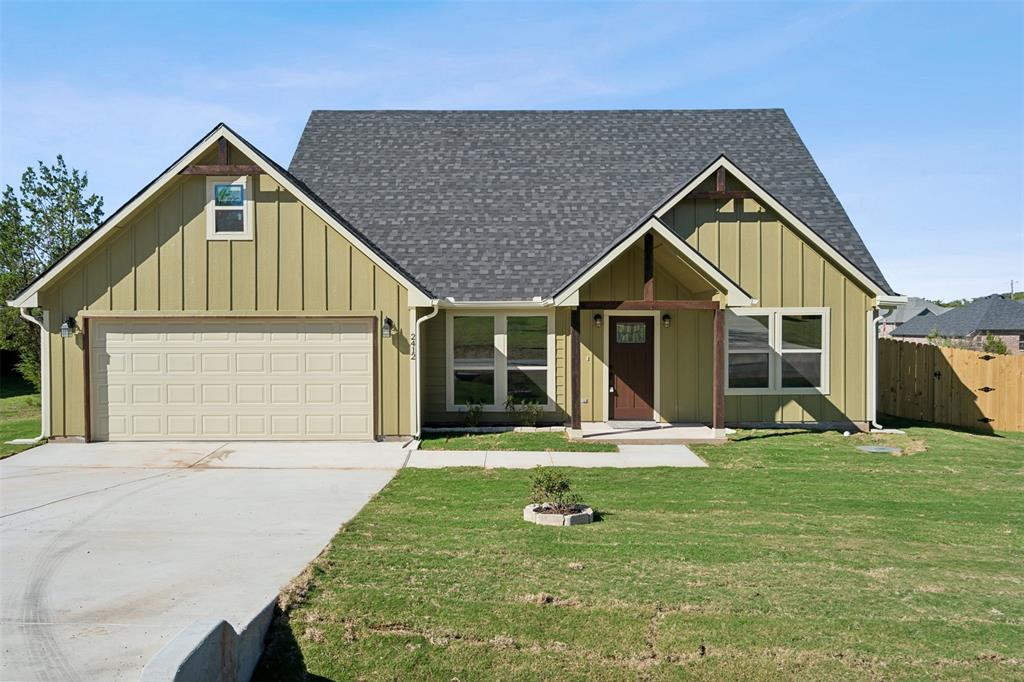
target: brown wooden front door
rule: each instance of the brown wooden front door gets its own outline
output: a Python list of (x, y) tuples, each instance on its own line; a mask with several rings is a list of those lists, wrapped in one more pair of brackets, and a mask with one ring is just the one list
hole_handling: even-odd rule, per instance
[(609, 316), (609, 381), (611, 388), (609, 418), (620, 420), (653, 420), (654, 388), (654, 318), (647, 316), (640, 317), (624, 316)]

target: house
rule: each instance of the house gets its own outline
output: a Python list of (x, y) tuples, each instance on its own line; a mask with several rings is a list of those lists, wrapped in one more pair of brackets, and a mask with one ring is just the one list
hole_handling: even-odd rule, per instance
[(927, 343), (934, 336), (953, 341), (964, 347), (981, 350), (987, 336), (991, 335), (1003, 341), (1011, 354), (1024, 352), (1024, 301), (1012, 300), (996, 295), (976, 299), (965, 306), (952, 309), (937, 317), (926, 316), (913, 319), (901, 325), (890, 335), (894, 338)]
[(919, 316), (932, 316), (939, 315), (949, 310), (949, 308), (941, 306), (922, 298), (914, 297), (908, 297), (907, 303), (897, 307), (879, 323), (879, 337), (888, 337), (892, 331), (904, 323)]
[(289, 168), (281, 167), (224, 124), (219, 124), (9, 304), (37, 315), (42, 328), (45, 432), (51, 436), (106, 440), (267, 439), (368, 439), (420, 433), (421, 425), (463, 424), (470, 404), (484, 423), (508, 423), (506, 400), (540, 404), (540, 422), (571, 425), (612, 420), (706, 423), (720, 435), (727, 424), (870, 424), (875, 412), (875, 327), (880, 309), (899, 302), (783, 110), (714, 110), (710, 111), (316, 111), (311, 114)]

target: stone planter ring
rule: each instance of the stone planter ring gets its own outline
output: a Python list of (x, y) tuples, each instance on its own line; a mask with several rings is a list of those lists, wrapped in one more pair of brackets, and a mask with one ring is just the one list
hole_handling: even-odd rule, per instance
[(544, 505), (530, 504), (523, 508), (523, 519), (539, 525), (560, 526), (569, 526), (593, 523), (593, 510), (589, 507), (578, 506), (574, 512), (569, 514), (554, 513), (546, 510)]

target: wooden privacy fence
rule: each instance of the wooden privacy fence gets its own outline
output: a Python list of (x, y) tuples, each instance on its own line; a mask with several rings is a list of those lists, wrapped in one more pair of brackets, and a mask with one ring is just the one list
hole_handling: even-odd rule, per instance
[(940, 347), (927, 344), (880, 338), (878, 366), (879, 399), (877, 411), (894, 416), (961, 427), (984, 432), (1000, 431), (1024, 431), (1024, 354), (999, 356), (970, 350)]

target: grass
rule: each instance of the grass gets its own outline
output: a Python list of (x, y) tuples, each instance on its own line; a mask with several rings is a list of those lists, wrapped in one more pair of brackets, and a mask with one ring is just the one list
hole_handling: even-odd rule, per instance
[(611, 443), (585, 442), (568, 439), (564, 432), (509, 432), (477, 434), (453, 433), (442, 433), (430, 434), (421, 440), (420, 449), (427, 450), (551, 451), (597, 452), (618, 452), (617, 446)]
[[(906, 437), (741, 431), (728, 445), (699, 447), (710, 469), (575, 469), (569, 477), (602, 518), (594, 525), (563, 529), (528, 525), (519, 518), (530, 487), (528, 470), (406, 469), (351, 522), (282, 597), (283, 613), (272, 626), (270, 643), (254, 679), (618, 680), (623, 679), (1024, 679), (1024, 433), (1003, 438), (913, 426)], [(902, 456), (864, 454), (853, 446), (876, 441), (905, 448)]]
[(0, 460), (34, 446), (35, 445), (7, 445), (6, 441), (21, 438), (33, 438), (40, 434), (40, 396), (34, 393), (34, 388), (20, 377), (4, 375), (0, 379)]

